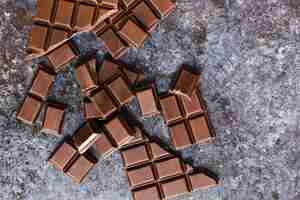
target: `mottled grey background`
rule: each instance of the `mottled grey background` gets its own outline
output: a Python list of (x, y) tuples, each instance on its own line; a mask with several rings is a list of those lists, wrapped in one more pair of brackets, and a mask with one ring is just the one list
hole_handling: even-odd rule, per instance
[[(213, 144), (203, 145), (196, 145), (182, 152), (186, 158), (192, 158), (195, 164), (209, 168), (220, 176), (221, 182), (219, 187), (186, 195), (178, 198), (188, 200), (300, 200), (300, 124), (300, 0), (177, 0), (177, 10), (161, 24), (141, 49), (133, 49), (121, 59), (135, 65), (146, 73), (147, 79), (156, 81), (161, 90), (166, 90), (172, 77), (182, 63), (188, 63), (202, 71), (201, 86), (217, 136)], [(32, 136), (37, 131), (15, 121), (15, 113), (30, 83), (35, 65), (24, 61), (27, 38), (31, 23), (30, 17), (35, 13), (35, 0), (0, 0), (0, 134), (0, 200), (77, 200), (81, 199), (102, 200), (127, 200), (131, 199), (127, 181), (124, 175), (119, 154), (115, 153), (109, 158), (98, 163), (81, 186), (77, 186), (59, 172), (47, 165), (46, 160), (49, 154), (58, 143), (59, 139), (47, 136)], [(80, 105), (81, 101), (79, 88), (73, 76), (72, 64), (60, 74), (50, 97), (68, 104), (64, 134), (71, 134), (83, 121)], [(168, 140), (167, 131), (162, 124), (161, 117), (144, 120), (148, 129)], [(135, 102), (130, 106), (135, 109)]]

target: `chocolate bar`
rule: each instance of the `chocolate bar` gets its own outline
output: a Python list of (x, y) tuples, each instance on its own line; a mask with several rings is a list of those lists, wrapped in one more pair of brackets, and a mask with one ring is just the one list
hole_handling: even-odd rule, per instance
[(64, 105), (59, 103), (48, 103), (46, 109), (45, 115), (43, 120), (42, 129), (41, 131), (44, 133), (53, 135), (58, 136), (62, 136), (62, 129), (64, 121), (64, 116), (65, 112), (64, 109)]
[(29, 95), (26, 96), (21, 106), (18, 111), (17, 115), (17, 119), (27, 124), (31, 125), (34, 123), (40, 112), (43, 104), (43, 101), (29, 94)]
[(119, 11), (115, 14), (105, 21), (99, 24), (95, 29), (97, 35), (104, 43), (108, 51), (114, 58), (118, 58), (124, 54), (130, 47), (140, 47), (153, 30), (158, 23), (161, 18), (167, 16), (175, 8), (175, 4), (169, 0), (160, 1), (146, 0), (121, 0), (120, 3)]
[(134, 200), (140, 200), (144, 199), (159, 200), (170, 198), (199, 189), (205, 189), (209, 187), (216, 186), (218, 181), (213, 177), (206, 173), (194, 170), (187, 164), (183, 163), (183, 161), (175, 155), (169, 153), (160, 147), (157, 143), (149, 141), (148, 139), (142, 136), (139, 143), (135, 141), (120, 149), (126, 173)]
[(87, 29), (115, 13), (118, 5), (118, 0), (105, 0), (101, 1), (93, 0), (38, 0), (37, 3), (37, 13), (33, 20), (33, 25), (29, 39), (28, 46), (28, 51), (31, 53), (44, 52), (53, 47), (57, 44), (65, 40), (69, 37), (74, 33), (78, 31)]
[(169, 94), (160, 96), (160, 104), (164, 118), (169, 128), (170, 132), (171, 140), (174, 145), (176, 149), (181, 149), (189, 146), (195, 143), (202, 143), (211, 142), (215, 135), (211, 124), (210, 123), (205, 104), (198, 90), (195, 90), (192, 95), (190, 99), (184, 96), (178, 96), (174, 94)]
[(171, 92), (176, 93), (174, 94), (182, 95), (188, 97), (190, 97), (197, 88), (199, 82), (200, 76), (200, 75), (187, 70), (185, 66), (183, 66), (179, 72), (178, 71), (177, 77), (171, 90)]
[(136, 94), (141, 111), (143, 116), (149, 116), (154, 115), (159, 113), (157, 106), (157, 102), (158, 100), (156, 90), (154, 86), (150, 86), (148, 87), (136, 90)]
[(45, 101), (50, 91), (56, 76), (54, 72), (51, 71), (40, 65), (39, 65), (36, 73), (32, 82), (31, 89), (30, 87), (29, 93), (30, 93), (40, 98)]

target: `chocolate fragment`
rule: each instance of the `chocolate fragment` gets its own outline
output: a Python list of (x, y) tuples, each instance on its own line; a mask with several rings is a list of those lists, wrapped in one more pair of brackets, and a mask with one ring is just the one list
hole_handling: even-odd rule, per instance
[(165, 1), (157, 0), (149, 0), (151, 3), (156, 9), (161, 17), (165, 17), (169, 15), (175, 8), (175, 4), (170, 0), (163, 0)]
[(75, 70), (75, 76), (78, 81), (81, 88), (82, 92), (86, 94), (90, 91), (96, 88), (97, 88), (96, 80), (94, 80), (94, 77), (91, 70), (91, 66), (87, 63), (76, 67)]
[(71, 145), (69, 143), (65, 142), (57, 148), (51, 156), (48, 161), (48, 163), (49, 163), (59, 170), (64, 171), (70, 164), (73, 160), (77, 158), (78, 154), (77, 150)]
[(216, 186), (218, 184), (217, 181), (210, 177), (204, 174), (200, 173), (195, 173), (197, 174), (193, 174), (189, 175), (191, 183), (193, 190), (201, 189), (205, 189)]
[(62, 134), (62, 129), (64, 121), (64, 105), (57, 103), (48, 103), (45, 114), (41, 131), (47, 134), (49, 134), (57, 136), (61, 136)]
[(140, 108), (142, 112), (143, 116), (149, 116), (154, 115), (159, 113), (158, 109), (157, 108), (157, 97), (156, 92), (154, 87), (149, 87), (144, 89), (143, 89), (136, 92), (136, 94)]
[(145, 163), (145, 162), (150, 160), (149, 156), (146, 149), (146, 146), (142, 145), (138, 146), (137, 147), (125, 150), (124, 149), (121, 153), (124, 161), (124, 165), (127, 167), (141, 163)]
[(55, 74), (41, 66), (40, 65), (33, 80), (31, 88), (29, 92), (34, 95), (41, 98), (41, 99), (46, 100), (47, 97), (49, 93), (55, 79)]
[(129, 180), (130, 186), (134, 187), (134, 186), (146, 184), (145, 183), (151, 182), (155, 180), (154, 174), (152, 169), (151, 166), (145, 166), (140, 168), (129, 170), (127, 171), (127, 175)]
[(100, 138), (101, 134), (101, 130), (96, 130), (92, 123), (88, 122), (86, 122), (83, 126), (78, 129), (72, 137), (74, 145), (78, 149), (79, 153), (83, 154), (84, 153)]
[(167, 124), (169, 124), (173, 122), (175, 122), (179, 120), (183, 117), (181, 113), (180, 108), (179, 106), (177, 97), (174, 95), (168, 95), (166, 96), (162, 96), (160, 99), (160, 103), (162, 110), (163, 115)]
[(142, 188), (138, 189), (140, 190), (133, 191), (133, 196), (134, 200), (162, 200), (161, 195), (160, 197), (160, 193), (157, 187), (155, 186), (150, 186), (152, 187)]
[(84, 102), (84, 116), (86, 120), (94, 119), (97, 118), (101, 118), (102, 116), (102, 114), (98, 107), (96, 103), (92, 101), (88, 98), (85, 98), (83, 104)]
[(109, 139), (105, 134), (101, 134), (99, 138), (97, 139), (95, 143), (94, 148), (97, 154), (102, 156), (105, 157), (109, 156), (116, 148), (114, 147)]
[(163, 192), (166, 198), (169, 198), (184, 194), (185, 193), (189, 192), (188, 186), (186, 181), (184, 177), (180, 178), (166, 182), (162, 183), (162, 186)]
[(25, 99), (20, 108), (17, 115), (17, 119), (27, 124), (32, 125), (35, 121), (39, 114), (42, 107), (43, 102), (35, 97), (29, 95), (25, 97)]
[(199, 82), (200, 76), (191, 72), (186, 70), (184, 65), (179, 72), (177, 76), (177, 78), (173, 87), (171, 91), (174, 93), (181, 95), (187, 96), (188, 97), (192, 96), (193, 93), (197, 88)]
[(82, 181), (93, 167), (94, 167), (97, 161), (95, 161), (97, 160), (91, 157), (93, 156), (86, 154), (82, 155), (80, 155), (72, 164), (68, 169), (67, 168), (66, 174), (72, 178), (74, 182), (80, 184)]
[(166, 177), (169, 177), (177, 175), (184, 172), (181, 166), (180, 160), (177, 158), (172, 158), (168, 160), (164, 160), (160, 162), (156, 163), (156, 165), (158, 173), (159, 178), (162, 179)]

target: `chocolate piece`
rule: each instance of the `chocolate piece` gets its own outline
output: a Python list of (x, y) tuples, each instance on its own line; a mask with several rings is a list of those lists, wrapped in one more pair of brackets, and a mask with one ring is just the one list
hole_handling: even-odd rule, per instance
[(75, 76), (79, 83), (82, 91), (83, 93), (87, 93), (92, 90), (96, 88), (97, 88), (96, 82), (97, 81), (92, 78), (94, 78), (92, 74), (92, 72), (90, 68), (89, 64), (84, 64), (77, 67), (76, 66), (75, 72)]
[(109, 156), (116, 148), (113, 146), (111, 142), (105, 134), (101, 134), (99, 138), (96, 141), (94, 147), (96, 148), (94, 148), (97, 154), (102, 156), (105, 157)]
[(127, 175), (129, 180), (130, 185), (134, 187), (135, 186), (139, 185), (143, 185), (144, 184), (155, 180), (154, 174), (152, 168), (149, 166), (139, 168), (130, 170), (127, 171)]
[(163, 183), (162, 182), (162, 186), (163, 192), (166, 198), (169, 198), (184, 194), (185, 193), (189, 192), (187, 183), (184, 177), (183, 177), (181, 178), (180, 178)]
[(89, 155), (80, 155), (72, 164), (67, 170), (66, 173), (69, 176), (77, 183), (80, 184), (84, 178), (85, 178), (88, 173), (95, 165), (97, 161)]
[(152, 187), (142, 188), (136, 191), (133, 191), (133, 196), (134, 200), (160, 200), (162, 199), (159, 192), (158, 188), (155, 186), (150, 186)]
[(49, 134), (57, 136), (61, 136), (62, 134), (62, 128), (64, 121), (64, 105), (57, 103), (49, 103), (47, 106), (43, 122), (42, 129), (41, 131), (47, 134)]
[(102, 39), (108, 51), (114, 58), (118, 58), (122, 56), (131, 47), (140, 47), (145, 40), (154, 29), (159, 20), (156, 16), (156, 14), (159, 15), (164, 16), (170, 13), (173, 9), (175, 7), (173, 3), (168, 0), (164, 3), (165, 2), (160, 2), (144, 0), (124, 0), (120, 2), (119, 11), (115, 14), (109, 18), (110, 19), (95, 28), (97, 36)]
[(104, 127), (114, 141), (118, 146), (126, 144), (133, 136), (133, 130), (130, 129), (125, 120), (119, 116), (116, 116), (104, 124)]
[(197, 88), (199, 81), (200, 76), (191, 72), (186, 70), (184, 65), (178, 74), (173, 88), (172, 91), (173, 92), (177, 94), (182, 95), (189, 97), (192, 96), (193, 93)]
[(34, 95), (39, 97), (45, 101), (50, 91), (52, 85), (55, 79), (55, 74), (50, 72), (51, 71), (47, 70), (40, 66), (37, 71), (30, 90), (29, 92)]
[(169, 154), (168, 152), (163, 149), (157, 144), (153, 142), (150, 143), (150, 148), (152, 152), (153, 159), (155, 160), (161, 158), (167, 157)]
[(160, 102), (163, 114), (165, 119), (168, 125), (169, 124), (173, 122), (177, 121), (182, 118), (182, 115), (179, 106), (177, 98), (175, 95), (167, 95), (169, 96), (162, 97), (160, 98)]
[(69, 44), (68, 43), (67, 41), (60, 46), (56, 48), (52, 51), (47, 54), (47, 57), (52, 67), (55, 72), (59, 72), (64, 66), (65, 65), (75, 58), (76, 58), (76, 55)]
[(108, 117), (110, 115), (115, 111), (117, 110), (117, 108), (114, 103), (112, 99), (106, 91), (105, 89), (101, 88), (99, 90), (94, 92), (95, 93), (91, 95), (90, 98), (97, 106), (97, 110), (101, 113), (101, 117), (104, 119)]
[(65, 142), (57, 148), (51, 156), (48, 161), (51, 164), (56, 168), (63, 171), (68, 167), (73, 160), (77, 158), (78, 154), (77, 150), (71, 145), (68, 143)]
[(188, 177), (190, 177), (191, 185), (193, 189), (194, 190), (201, 189), (205, 189), (216, 186), (218, 184), (217, 181), (210, 177), (205, 174), (199, 173), (195, 173), (197, 174), (192, 174)]
[(161, 162), (156, 163), (157, 171), (158, 171), (158, 175), (160, 179), (177, 175), (183, 173), (182, 166), (181, 168), (180, 160), (177, 158), (172, 158), (168, 160), (159, 161)]
[(84, 101), (84, 116), (86, 120), (98, 118), (101, 118), (102, 116), (102, 114), (98, 107), (96, 103), (87, 98), (85, 98)]
[(93, 127), (93, 124), (86, 122), (82, 127), (78, 129), (72, 137), (74, 145), (78, 149), (79, 153), (83, 154), (84, 153), (99, 139), (101, 134), (100, 131), (101, 130), (95, 130), (97, 129)]
[(39, 114), (42, 107), (43, 102), (40, 100), (30, 95), (26, 96), (24, 101), (19, 110), (17, 115), (17, 119), (27, 124), (32, 125), (35, 121)]
[(145, 146), (143, 145), (141, 145), (134, 148), (126, 149), (128, 150), (123, 150), (121, 153), (124, 161), (124, 165), (127, 167), (138, 164), (143, 163), (150, 160), (150, 159)]
[(209, 122), (209, 120), (204, 102), (200, 95), (201, 94), (197, 90), (192, 93), (191, 99), (185, 96), (178, 96), (174, 94), (163, 95), (160, 97), (160, 101), (162, 112), (167, 123), (170, 131), (171, 140), (174, 145), (176, 149), (180, 149), (185, 148), (195, 143), (202, 143), (211, 142), (215, 134), (212, 127)]
[(139, 48), (139, 46), (140, 48), (147, 37), (148, 36), (146, 32), (136, 24), (136, 23), (129, 19), (119, 32), (120, 36), (129, 43), (135, 47)]
[(159, 113), (157, 107), (156, 103), (157, 101), (157, 97), (156, 92), (154, 87), (150, 87), (136, 92), (136, 94), (140, 108), (142, 112), (143, 116), (149, 116), (154, 115)]
[(49, 49), (53, 49), (54, 46), (66, 39), (78, 30), (91, 29), (91, 27), (104, 20), (111, 15), (116, 12), (116, 0), (97, 1), (91, 0), (86, 0), (82, 1), (76, 0), (72, 1), (64, 0), (37, 0), (37, 13), (33, 20), (33, 27), (30, 36), (28, 47), (28, 52), (45, 52)]
[(118, 64), (111, 61), (105, 59), (102, 64), (99, 70), (98, 75), (98, 80), (100, 84), (102, 84), (107, 81), (111, 79), (111, 78), (116, 76), (116, 75), (120, 73), (119, 65)]
[(110, 91), (114, 96), (118, 103), (118, 104), (123, 105), (127, 103), (133, 99), (134, 97), (133, 93), (130, 90), (127, 83), (126, 82), (122, 77), (121, 75), (114, 80), (108, 84), (108, 89), (109, 87)]

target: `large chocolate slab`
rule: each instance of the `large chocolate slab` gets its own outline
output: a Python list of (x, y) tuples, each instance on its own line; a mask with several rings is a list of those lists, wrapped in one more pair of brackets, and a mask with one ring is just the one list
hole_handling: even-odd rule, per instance
[(45, 114), (42, 126), (42, 130), (41, 131), (47, 134), (55, 135), (56, 136), (62, 136), (62, 129), (64, 121), (64, 116), (65, 112), (64, 109), (64, 105), (57, 103), (48, 103)]
[(30, 95), (27, 95), (24, 100), (17, 114), (17, 119), (27, 124), (32, 125), (35, 121), (39, 114), (43, 104), (43, 102), (37, 98)]
[(110, 16), (116, 12), (117, 4), (117, 0), (104, 0), (100, 1), (94, 0), (37, 0), (37, 14), (33, 18), (33, 27), (31, 33), (29, 37), (28, 48), (29, 53), (39, 53), (44, 52), (52, 48), (59, 43), (71, 36), (75, 32), (87, 29)]

